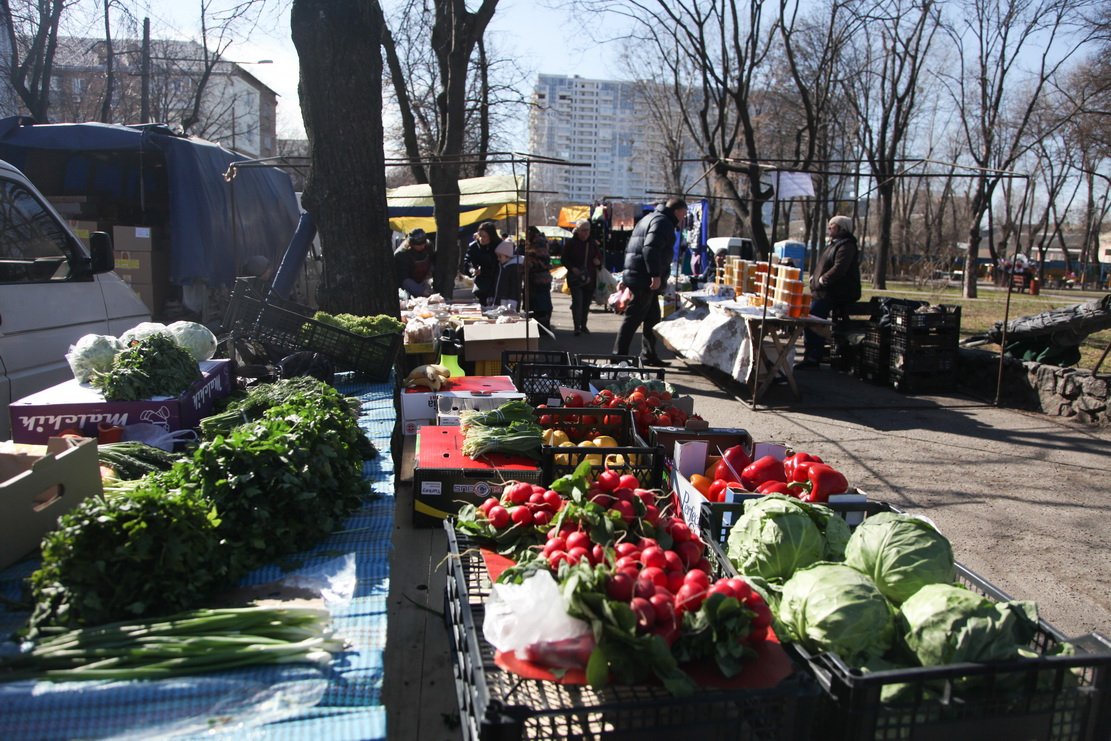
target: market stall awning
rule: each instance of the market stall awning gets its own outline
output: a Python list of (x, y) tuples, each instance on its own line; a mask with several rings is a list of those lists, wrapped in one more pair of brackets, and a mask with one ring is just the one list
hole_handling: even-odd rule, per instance
[(558, 226), (569, 229), (573, 229), (579, 219), (590, 219), (590, 206), (565, 206), (560, 209), (559, 217), (557, 222)]
[(572, 232), (559, 226), (549, 226), (546, 225), (537, 227), (540, 232), (549, 239), (556, 238), (560, 238), (567, 239), (573, 236)]
[[(459, 180), (460, 194), (460, 226), (466, 226), (488, 220), (497, 221), (524, 214), (527, 208), (524, 198), (524, 177), (511, 175), (496, 175)], [(431, 233), (436, 231), (434, 213), (435, 209), (431, 187), (427, 184), (417, 184), (390, 189), (386, 192), (390, 226), (395, 231), (404, 233), (419, 228)]]

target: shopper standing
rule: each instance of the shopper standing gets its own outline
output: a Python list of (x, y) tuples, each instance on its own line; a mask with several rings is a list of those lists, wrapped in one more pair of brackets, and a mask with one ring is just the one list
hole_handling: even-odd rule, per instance
[(661, 319), (659, 302), (669, 273), (678, 231), (687, 216), (687, 204), (682, 198), (673, 197), (642, 218), (634, 228), (626, 248), (622, 281), (634, 296), (627, 309), (616, 339), (613, 352), (620, 355), (627, 355), (638, 327), (642, 327), (640, 357), (642, 364), (661, 366), (668, 364), (658, 356), (653, 328)]
[[(861, 296), (860, 258), (858, 244), (853, 232), (853, 223), (850, 217), (838, 214), (829, 220), (827, 228), (828, 244), (819, 255), (815, 268), (810, 278), (812, 301), (810, 311), (811, 315), (828, 319), (833, 311), (858, 301)], [(804, 337), (804, 360), (795, 365), (796, 369), (818, 368), (825, 349), (825, 339), (819, 334), (807, 328)]]
[(553, 309), (551, 294), (552, 281), (549, 243), (545, 236), (534, 226), (530, 226), (527, 231), (526, 258), (526, 275), (529, 309), (536, 321), (551, 332), (551, 317)]
[(597, 282), (597, 272), (602, 264), (602, 256), (597, 243), (591, 239), (591, 226), (589, 220), (581, 219), (576, 223), (572, 238), (566, 242), (561, 256), (562, 264), (567, 270), (566, 279), (569, 287), (571, 299), (571, 310), (575, 336), (589, 332), (587, 325), (589, 310)]
[(494, 251), (502, 240), (494, 223), (487, 221), (480, 224), (464, 256), (464, 268), (474, 281), (473, 293), (479, 305), (487, 305), (493, 296), (499, 273), (499, 263)]

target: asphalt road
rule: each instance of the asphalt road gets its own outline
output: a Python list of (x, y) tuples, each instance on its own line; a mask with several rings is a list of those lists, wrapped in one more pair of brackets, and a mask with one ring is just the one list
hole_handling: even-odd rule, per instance
[[(795, 400), (786, 386), (775, 386), (754, 412), (747, 388), (713, 371), (676, 359), (669, 365), (667, 379), (695, 398), (695, 411), (715, 426), (747, 428), (755, 440), (781, 442), (819, 455), (845, 472), (851, 483), (875, 498), (930, 517), (953, 543), (956, 559), (1013, 597), (1037, 600), (1042, 618), (1070, 636), (1097, 630), (1111, 637), (1111, 428), (1092, 428), (1045, 415), (999, 408), (965, 395), (908, 396), (823, 367), (795, 374), (803, 397)], [(572, 336), (568, 297), (555, 296), (556, 340), (545, 339), (541, 346), (591, 353), (609, 353), (621, 318), (596, 308), (589, 318), (590, 335)]]

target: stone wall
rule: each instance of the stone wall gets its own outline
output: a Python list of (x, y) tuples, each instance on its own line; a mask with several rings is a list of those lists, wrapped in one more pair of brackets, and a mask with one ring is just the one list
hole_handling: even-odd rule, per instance
[[(1049, 415), (1073, 418), (1082, 423), (1101, 426), (1111, 425), (1111, 410), (1109, 406), (1109, 392), (1111, 388), (1111, 375), (1102, 373), (1094, 377), (1090, 371), (1021, 361), (1005, 357), (1000, 399), (1003, 406), (1040, 411)], [(961, 384), (968, 390), (986, 399), (994, 399), (996, 380), (998, 376), (998, 355), (980, 350), (961, 350), (959, 359)]]

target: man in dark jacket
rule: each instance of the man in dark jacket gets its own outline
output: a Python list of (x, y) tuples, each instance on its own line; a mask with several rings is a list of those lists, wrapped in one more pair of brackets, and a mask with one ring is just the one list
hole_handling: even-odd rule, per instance
[[(851, 218), (839, 215), (831, 218), (826, 229), (829, 239), (826, 247), (820, 254), (810, 280), (812, 299), (810, 314), (827, 319), (835, 309), (857, 302), (861, 296), (860, 258), (857, 241), (852, 232), (853, 226)], [(818, 367), (824, 353), (825, 339), (808, 328), (805, 333), (805, 359), (794, 366), (801, 369)]]
[(632, 292), (633, 298), (626, 310), (613, 350), (614, 354), (627, 355), (637, 328), (643, 325), (640, 357), (643, 364), (662, 366), (667, 364), (658, 357), (653, 328), (661, 319), (659, 301), (669, 273), (676, 241), (676, 233), (687, 216), (687, 204), (682, 198), (673, 197), (640, 220), (635, 227), (627, 243), (622, 281)]

